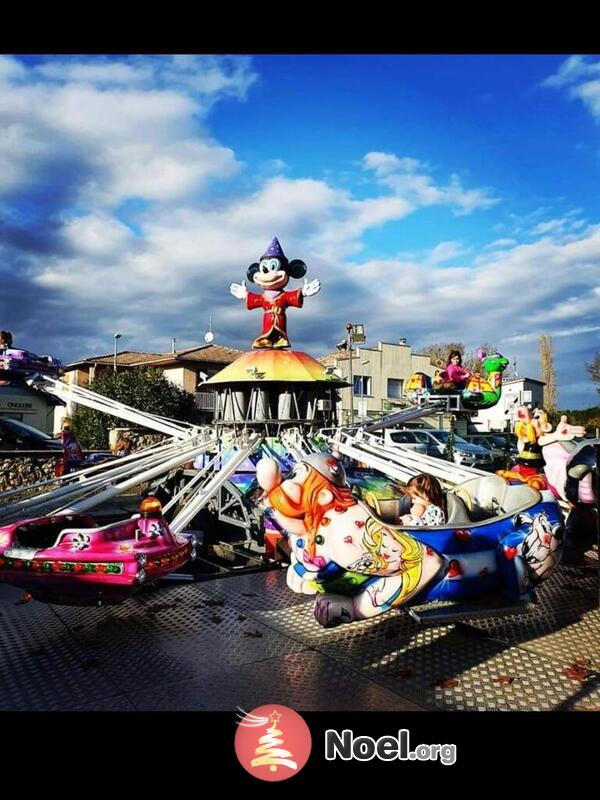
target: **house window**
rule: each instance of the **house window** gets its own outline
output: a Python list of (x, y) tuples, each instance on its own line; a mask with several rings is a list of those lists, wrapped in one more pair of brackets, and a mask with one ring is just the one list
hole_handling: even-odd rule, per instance
[(372, 390), (371, 376), (354, 375), (354, 396), (371, 396), (372, 393), (371, 388)]
[(403, 380), (401, 379), (388, 378), (387, 383), (387, 397), (394, 399), (401, 399), (403, 392)]
[(197, 392), (203, 384), (210, 378), (217, 373), (218, 369), (206, 367), (206, 368), (196, 371), (196, 386)]

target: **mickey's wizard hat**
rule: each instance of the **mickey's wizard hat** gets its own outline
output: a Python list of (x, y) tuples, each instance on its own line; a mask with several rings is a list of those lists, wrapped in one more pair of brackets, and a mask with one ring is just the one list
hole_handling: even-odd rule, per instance
[(265, 253), (261, 256), (261, 260), (267, 258), (278, 258), (283, 261), (287, 263), (287, 259), (284, 254), (280, 244), (277, 238), (275, 237), (270, 244), (267, 249)]

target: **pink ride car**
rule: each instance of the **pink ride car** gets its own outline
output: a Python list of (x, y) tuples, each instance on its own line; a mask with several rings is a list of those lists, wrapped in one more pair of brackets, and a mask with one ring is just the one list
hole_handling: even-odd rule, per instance
[(162, 514), (160, 502), (155, 497), (148, 497), (140, 505), (141, 515), (99, 528), (90, 516), (67, 514), (24, 520), (0, 528), (0, 581), (25, 589), (37, 599), (53, 603), (71, 605), (109, 604), (120, 602), (142, 586), (180, 567), (195, 556), (195, 543), (186, 536), (172, 533)]

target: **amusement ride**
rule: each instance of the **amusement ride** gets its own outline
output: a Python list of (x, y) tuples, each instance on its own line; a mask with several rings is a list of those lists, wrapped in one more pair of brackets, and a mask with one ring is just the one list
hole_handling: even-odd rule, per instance
[[(343, 426), (337, 418), (339, 390), (349, 384), (308, 354), (291, 349), (286, 309), (299, 308), (322, 288), (319, 280), (306, 280), (307, 266), (299, 259), (288, 261), (276, 237), (259, 260), (249, 266), (244, 282), (231, 284), (230, 293), (250, 310), (263, 309), (262, 330), (245, 353), (208, 380), (203, 387), (216, 393), (213, 424), (198, 426), (144, 412), (62, 380), (60, 361), (11, 348), (0, 349), (0, 376), (8, 382), (24, 381), (37, 390), (105, 413), (163, 435), (160, 442), (124, 456), (0, 494), (0, 580), (19, 587), (47, 602), (81, 605), (121, 602), (131, 593), (182, 568), (196, 557), (203, 539), (198, 529), (210, 515), (215, 527), (236, 531), (235, 546), (268, 566), (285, 558), (289, 590), (315, 596), (315, 620), (326, 627), (376, 616), (394, 608), (405, 610), (418, 620), (485, 614), (493, 597), (493, 613), (525, 611), (535, 599), (535, 587), (556, 569), (563, 549), (565, 509), (589, 530), (598, 526), (598, 441), (574, 442), (584, 431), (562, 419), (554, 432), (541, 411), (523, 410), (520, 464), (504, 474), (492, 474), (397, 446), (392, 449), (385, 446), (382, 429), (442, 410), (464, 415), (499, 402), (507, 359), (498, 353), (480, 353), (487, 377), (473, 376), (459, 386), (446, 375), (413, 374), (405, 392), (413, 407), (374, 420)], [(102, 504), (143, 484), (170, 486), (162, 501), (149, 495), (132, 518), (99, 526), (92, 515)], [(411, 516), (411, 484), (425, 473), (443, 489), (443, 517), (433, 526)], [(167, 480), (193, 461), (195, 470), (185, 470), (187, 481)], [(290, 280), (303, 280), (301, 287), (287, 290)], [(246, 280), (262, 291), (248, 291)]]

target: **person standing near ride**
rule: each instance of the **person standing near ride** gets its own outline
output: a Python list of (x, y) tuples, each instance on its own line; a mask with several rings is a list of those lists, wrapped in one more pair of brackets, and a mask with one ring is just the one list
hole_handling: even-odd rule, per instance
[(58, 436), (60, 439), (63, 450), (63, 474), (67, 474), (79, 470), (84, 460), (84, 456), (81, 448), (76, 438), (71, 429), (71, 419), (65, 418), (62, 423), (61, 430)]

